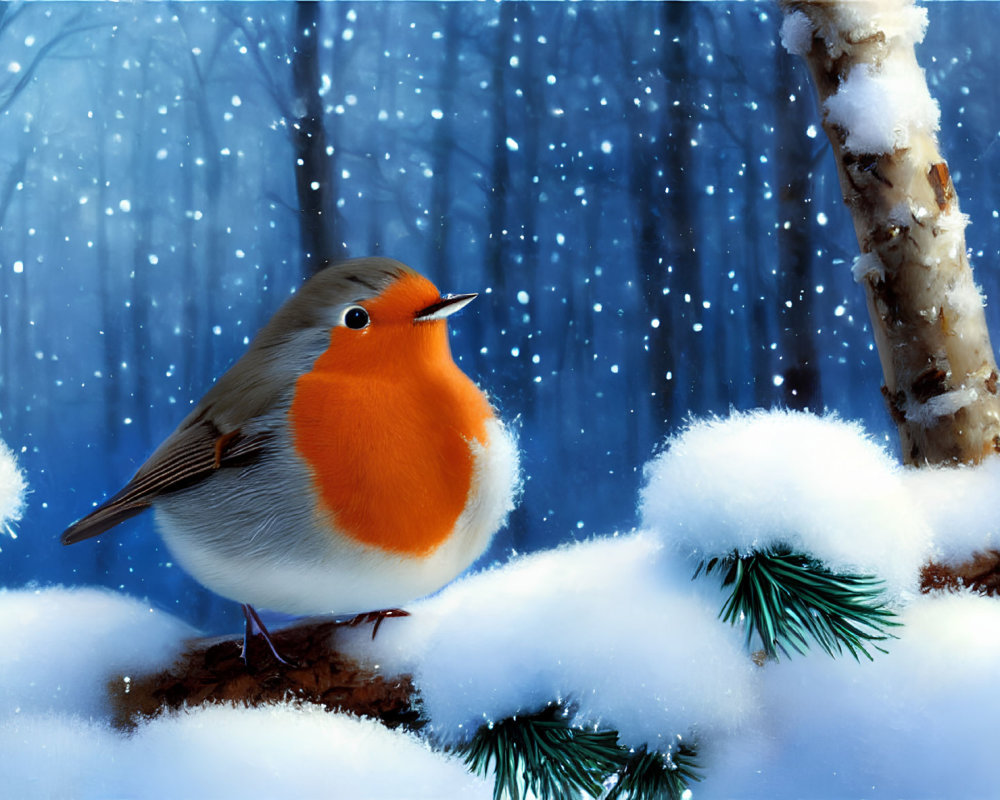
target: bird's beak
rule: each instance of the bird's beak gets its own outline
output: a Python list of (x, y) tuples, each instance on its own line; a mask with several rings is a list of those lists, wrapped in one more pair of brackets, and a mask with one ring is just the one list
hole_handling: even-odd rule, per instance
[(415, 321), (422, 322), (443, 319), (460, 310), (478, 296), (475, 292), (468, 294), (445, 295), (435, 302), (419, 311), (415, 315)]

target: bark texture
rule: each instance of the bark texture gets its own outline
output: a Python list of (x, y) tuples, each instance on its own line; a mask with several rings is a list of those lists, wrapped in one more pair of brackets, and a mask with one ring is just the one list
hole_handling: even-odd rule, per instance
[(991, 596), (1000, 595), (1000, 551), (988, 550), (974, 555), (970, 561), (956, 566), (930, 562), (921, 571), (921, 592), (926, 593), (939, 590), (962, 591), (970, 591)]
[[(926, 88), (926, 80), (916, 60), (913, 43), (922, 36), (922, 12), (908, 0), (803, 2), (779, 0), (786, 17), (787, 47), (803, 56), (813, 77), (825, 129), (833, 148), (844, 199), (851, 213), (862, 255), (855, 266), (855, 276), (865, 287), (869, 312), (885, 380), (883, 392), (899, 431), (904, 462), (912, 465), (974, 463), (1000, 449), (1000, 399), (997, 394), (998, 374), (984, 316), (982, 298), (973, 280), (964, 238), (965, 217), (961, 214), (947, 165), (939, 150), (934, 128), (902, 115), (891, 129), (898, 144), (878, 152), (865, 152), (847, 127), (831, 118), (829, 99), (841, 92), (849, 77), (893, 75), (880, 86)], [(864, 114), (888, 114), (894, 104), (875, 101)]]
[(259, 635), (252, 638), (246, 664), (240, 657), (242, 638), (195, 639), (171, 667), (156, 674), (117, 676), (107, 684), (115, 725), (127, 730), (141, 720), (168, 711), (210, 703), (233, 703), (251, 707), (273, 702), (292, 700), (320, 704), (330, 711), (339, 711), (377, 719), (391, 728), (419, 729), (423, 723), (415, 707), (415, 691), (409, 676), (386, 676), (336, 652), (337, 631), (344, 623), (310, 620), (271, 633), (272, 641), (288, 665), (277, 662)]

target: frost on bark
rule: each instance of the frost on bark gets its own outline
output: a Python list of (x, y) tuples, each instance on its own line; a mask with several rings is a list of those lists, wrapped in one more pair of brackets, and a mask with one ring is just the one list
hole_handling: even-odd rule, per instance
[(973, 280), (963, 233), (968, 220), (960, 211), (950, 173), (937, 145), (938, 107), (930, 95), (913, 49), (926, 30), (926, 12), (908, 0), (863, 0), (823, 1), (779, 0), (783, 11), (782, 42), (788, 51), (806, 59), (816, 89), (824, 128), (832, 144), (844, 199), (851, 212), (861, 253), (854, 265), (854, 277), (865, 287), (869, 312), (885, 380), (883, 391), (900, 434), (904, 462), (912, 465), (975, 463), (990, 453), (1000, 452), (1000, 402), (997, 369), (985, 321), (982, 295)]

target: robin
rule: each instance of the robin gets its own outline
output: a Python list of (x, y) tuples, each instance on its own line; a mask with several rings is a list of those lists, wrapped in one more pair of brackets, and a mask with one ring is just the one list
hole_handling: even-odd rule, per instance
[(451, 357), (446, 319), (474, 299), (476, 294), (442, 295), (431, 282), (400, 262), (382, 258), (363, 258), (325, 267), (284, 303), (239, 358), (119, 492), (61, 534), (64, 545), (94, 537), (152, 506), (160, 533), (177, 561), (207, 588), (242, 604), (246, 621), (243, 656), (255, 623), (274, 653), (274, 647), (253, 606), (294, 614), (361, 614), (395, 608), (438, 589), (466, 569), (485, 549), (512, 507), (519, 474), (516, 446), (484, 394)]

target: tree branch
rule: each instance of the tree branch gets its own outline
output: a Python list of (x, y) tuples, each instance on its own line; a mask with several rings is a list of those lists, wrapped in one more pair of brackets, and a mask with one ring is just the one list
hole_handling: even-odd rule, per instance
[(248, 646), (248, 664), (240, 658), (241, 638), (193, 639), (186, 651), (166, 670), (155, 674), (119, 676), (107, 684), (115, 723), (119, 728), (131, 729), (140, 719), (204, 703), (233, 703), (250, 706), (292, 699), (321, 705), (331, 712), (335, 710), (377, 719), (390, 728), (418, 729), (424, 724), (414, 707), (414, 688), (409, 676), (387, 676), (376, 673), (339, 654), (336, 648), (337, 630), (345, 624), (322, 619), (310, 619), (270, 633), (278, 652), (290, 663), (282, 664), (274, 659), (265, 643), (255, 636)]
[(102, 23), (83, 25), (79, 24), (85, 13), (81, 12), (75, 15), (67, 22), (65, 27), (40, 47), (35, 56), (19, 73), (19, 78), (12, 88), (3, 90), (0, 99), (0, 114), (6, 113), (12, 105), (34, 78), (36, 71), (49, 55), (65, 41), (85, 32), (111, 26), (107, 23)]

